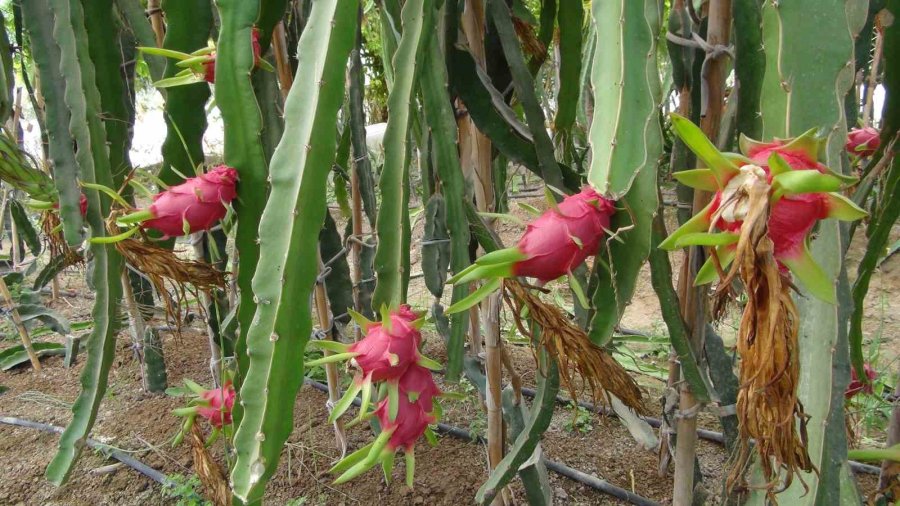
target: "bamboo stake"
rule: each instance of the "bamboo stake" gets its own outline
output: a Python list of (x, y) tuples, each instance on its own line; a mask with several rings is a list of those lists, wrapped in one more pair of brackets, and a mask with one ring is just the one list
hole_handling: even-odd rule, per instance
[[(220, 344), (216, 341), (216, 333), (213, 328), (211, 321), (212, 316), (209, 309), (213, 307), (214, 301), (207, 292), (200, 290), (200, 301), (207, 313), (207, 333), (208, 345), (210, 352), (210, 360), (209, 365), (214, 387), (219, 388), (221, 384), (220, 366), (222, 361)], [(193, 237), (191, 242), (194, 249), (195, 258), (202, 261), (205, 256), (205, 241), (212, 240), (208, 237), (206, 232), (201, 232)]]
[[(696, 413), (700, 407), (687, 381), (681, 381), (680, 390), (679, 415), (676, 422), (677, 443), (676, 447), (673, 506), (691, 506), (694, 496), (694, 464), (696, 459), (697, 427)], [(706, 291), (692, 287), (693, 279), (703, 259), (703, 250), (695, 247), (688, 251), (687, 260), (683, 266), (679, 287), (682, 298), (682, 313), (691, 332), (691, 340), (696, 355), (700, 356), (703, 350), (706, 318)], [(709, 138), (716, 139), (723, 112), (726, 71), (727, 63), (725, 54), (707, 53), (706, 75), (700, 77), (706, 81), (707, 102), (699, 105), (704, 113), (701, 119), (701, 129)], [(712, 47), (729, 45), (730, 39), (731, 13), (731, 0), (711, 0), (708, 4), (708, 20), (707, 43)], [(693, 214), (700, 212), (712, 198), (710, 192), (694, 190)]]
[(147, 14), (150, 19), (151, 25), (156, 37), (157, 47), (163, 47), (163, 42), (165, 34), (165, 26), (160, 5), (160, 0), (148, 0)]
[(879, 65), (883, 52), (883, 32), (880, 21), (880, 16), (876, 16), (875, 29), (876, 33), (875, 38), (875, 44), (873, 58), (867, 86), (862, 119), (863, 126), (871, 126), (874, 92), (877, 82), (877, 78)]
[[(319, 254), (318, 261), (320, 276), (317, 280), (314, 294), (318, 320), (321, 328), (325, 335), (323, 339), (334, 341), (333, 331), (334, 327), (326, 291), (325, 282), (321, 275), (324, 270), (324, 265)], [(329, 413), (334, 405), (341, 398), (340, 385), (340, 378), (338, 372), (337, 364), (328, 362), (325, 366), (329, 398), (328, 405)], [(345, 456), (348, 442), (345, 432), (343, 419), (339, 417), (334, 423), (334, 429), (337, 447), (341, 452), (341, 459)], [(323, 355), (328, 356), (333, 353), (326, 350)]]
[[(486, 396), (488, 454), (489, 466), (493, 471), (504, 457), (504, 424), (502, 414), (502, 365), (503, 351), (499, 328), (500, 292), (496, 292), (486, 299), (484, 318), (485, 325), (486, 379), (487, 383)], [(495, 497), (493, 505), (511, 504), (508, 491), (505, 487), (502, 492)]]
[(19, 334), (21, 340), (35, 371), (41, 371), (42, 368), (38, 358), (33, 348), (31, 339), (18, 311), (15, 306), (12, 296), (6, 283), (4, 278), (0, 275), (0, 293), (3, 297), (9, 311), (14, 324)]

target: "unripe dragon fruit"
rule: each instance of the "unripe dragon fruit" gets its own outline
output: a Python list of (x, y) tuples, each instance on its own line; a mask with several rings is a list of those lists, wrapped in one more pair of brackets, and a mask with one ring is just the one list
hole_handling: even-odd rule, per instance
[(528, 225), (525, 232), (515, 247), (495, 251), (482, 256), (473, 264), (447, 281), (452, 284), (466, 283), (479, 279), (505, 278), (517, 276), (533, 277), (543, 284), (570, 273), (590, 256), (597, 253), (605, 232), (610, 227), (610, 218), (615, 210), (613, 202), (599, 195), (592, 187), (585, 187), (580, 193), (568, 196)]
[(119, 219), (119, 223), (140, 223), (142, 227), (157, 230), (167, 237), (180, 236), (211, 228), (226, 215), (228, 205), (236, 196), (235, 184), (238, 178), (237, 170), (221, 164), (205, 174), (188, 179), (183, 183), (155, 195), (149, 208), (130, 214)]
[(871, 156), (876, 152), (880, 145), (880, 132), (876, 129), (872, 127), (852, 129), (849, 133), (845, 147), (848, 153), (864, 158)]
[[(672, 122), (676, 132), (709, 168), (683, 171), (674, 175), (685, 185), (715, 193), (711, 203), (702, 211), (669, 236), (659, 247), (671, 249), (694, 245), (715, 247), (718, 260), (724, 270), (733, 261), (735, 248), (748, 208), (748, 184), (761, 181), (770, 187), (770, 207), (767, 236), (772, 240), (775, 258), (782, 272), (792, 272), (814, 296), (833, 302), (834, 294), (832, 283), (811, 257), (807, 245), (810, 232), (818, 221), (829, 217), (844, 220), (858, 220), (867, 214), (848, 199), (836, 192), (853, 179), (833, 173), (817, 160), (820, 141), (812, 130), (794, 139), (778, 139), (764, 143), (742, 137), (740, 143), (743, 154), (720, 153), (688, 119), (672, 114)], [(699, 285), (713, 281), (719, 274), (711, 257), (698, 273), (694, 283)]]
[(849, 399), (863, 392), (869, 394), (873, 394), (873, 388), (872, 383), (877, 377), (877, 373), (873, 367), (869, 364), (865, 362), (864, 367), (864, 371), (867, 377), (867, 381), (861, 381), (858, 376), (855, 368), (851, 366), (851, 379), (845, 391), (845, 398)]

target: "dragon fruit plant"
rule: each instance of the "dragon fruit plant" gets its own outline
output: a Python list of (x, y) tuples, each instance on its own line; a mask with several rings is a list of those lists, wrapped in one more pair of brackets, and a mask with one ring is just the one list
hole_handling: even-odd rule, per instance
[(212, 428), (212, 432), (206, 444), (214, 442), (223, 431), (230, 432), (232, 425), (232, 411), (236, 395), (235, 390), (230, 379), (225, 381), (220, 388), (212, 389), (207, 389), (192, 381), (185, 378), (184, 383), (188, 391), (192, 392), (195, 396), (189, 401), (189, 406), (173, 410), (174, 414), (185, 418), (180, 431), (173, 444), (178, 445), (183, 439), (184, 435), (190, 431), (197, 417), (205, 419)]
[(551, 202), (552, 207), (529, 224), (516, 246), (492, 252), (480, 257), (471, 265), (448, 280), (450, 284), (466, 283), (480, 279), (491, 279), (483, 287), (447, 310), (447, 315), (469, 308), (498, 287), (500, 278), (521, 277), (535, 278), (541, 285), (568, 274), (578, 297), (583, 298), (583, 292), (571, 275), (572, 271), (599, 250), (605, 232), (609, 229), (611, 216), (615, 213), (614, 203), (598, 194), (593, 188), (586, 186), (581, 192), (565, 197), (560, 203)]
[[(418, 352), (422, 337), (419, 331), (422, 321), (408, 305), (401, 305), (393, 311), (382, 310), (382, 321), (370, 322), (357, 313), (351, 313), (365, 333), (365, 338), (351, 345), (325, 340), (315, 341), (310, 344), (336, 353), (318, 360), (307, 362), (307, 366), (346, 360), (356, 372), (351, 386), (331, 412), (328, 422), (333, 422), (345, 412), (361, 392), (360, 414), (349, 425), (374, 417), (379, 421), (382, 431), (376, 440), (343, 459), (332, 469), (332, 473), (343, 473), (337, 478), (336, 484), (348, 481), (381, 463), (387, 480), (390, 481), (396, 451), (402, 449), (406, 455), (407, 484), (412, 487), (414, 472), (414, 445), (422, 435), (428, 435), (431, 440), (429, 425), (437, 422), (441, 410), (435, 398), (443, 394), (433, 380), (432, 370), (439, 370), (441, 365)], [(375, 384), (379, 384), (379, 398), (374, 410), (369, 412)]]
[(809, 234), (820, 219), (830, 218), (851, 221), (863, 218), (867, 214), (847, 198), (836, 192), (855, 179), (835, 174), (817, 160), (820, 143), (813, 129), (794, 139), (775, 139), (769, 142), (756, 141), (743, 136), (740, 141), (742, 154), (720, 153), (695, 125), (685, 118), (673, 113), (672, 122), (675, 131), (709, 168), (683, 171), (675, 174), (676, 179), (687, 186), (715, 193), (710, 204), (669, 236), (659, 247), (669, 250), (695, 245), (713, 247), (715, 252), (700, 269), (695, 279), (695, 285), (709, 284), (718, 277), (719, 269), (726, 270), (733, 260), (744, 220), (748, 212), (747, 187), (756, 180), (763, 180), (769, 187), (770, 210), (767, 235), (773, 242), (775, 259), (782, 274), (792, 273), (812, 295), (829, 302), (834, 302), (832, 283), (813, 259), (808, 248)]
[(876, 152), (880, 145), (880, 132), (876, 129), (872, 127), (866, 127), (864, 128), (857, 128), (853, 129), (849, 132), (845, 148), (849, 154), (854, 155), (859, 158), (866, 158), (871, 156)]
[[(215, 83), (216, 48), (213, 44), (190, 53), (186, 53), (154, 47), (139, 47), (138, 49), (147, 54), (162, 56), (178, 60), (175, 65), (184, 69), (174, 76), (160, 80), (153, 84), (158, 88), (163, 88), (196, 83), (200, 82)], [(273, 67), (261, 57), (261, 48), (258, 29), (254, 27), (251, 33), (251, 38), (254, 57), (254, 66), (269, 71), (274, 71)]]
[(118, 218), (117, 223), (123, 226), (134, 226), (129, 230), (112, 239), (130, 236), (139, 228), (152, 229), (160, 232), (166, 237), (175, 237), (209, 229), (227, 215), (228, 206), (236, 196), (236, 183), (238, 176), (236, 169), (224, 165), (220, 165), (199, 176), (187, 179), (181, 184), (170, 188), (153, 196), (153, 202), (149, 207)]
[(877, 376), (877, 371), (868, 363), (864, 363), (864, 371), (867, 378), (866, 380), (861, 380), (858, 375), (855, 368), (851, 368), (851, 379), (845, 391), (845, 399), (851, 399), (860, 393), (873, 394), (873, 383)]

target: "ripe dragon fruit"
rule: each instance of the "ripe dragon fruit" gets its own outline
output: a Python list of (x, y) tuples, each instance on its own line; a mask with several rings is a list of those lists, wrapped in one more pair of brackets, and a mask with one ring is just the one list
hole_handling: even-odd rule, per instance
[(851, 367), (851, 379), (845, 391), (845, 398), (850, 399), (858, 394), (863, 392), (869, 394), (873, 394), (873, 387), (872, 383), (877, 377), (877, 373), (873, 367), (869, 364), (865, 362), (864, 366), (864, 370), (868, 380), (864, 382), (858, 376), (855, 368)]
[[(670, 250), (693, 245), (714, 247), (723, 270), (733, 261), (735, 246), (748, 211), (747, 184), (763, 179), (770, 188), (770, 210), (767, 235), (773, 242), (775, 258), (783, 273), (792, 272), (813, 295), (830, 302), (835, 301), (832, 283), (810, 255), (807, 244), (810, 231), (819, 220), (829, 218), (852, 221), (867, 214), (848, 199), (836, 192), (853, 179), (833, 173), (817, 160), (820, 142), (812, 130), (794, 139), (778, 139), (765, 143), (742, 137), (740, 144), (743, 154), (720, 153), (695, 125), (685, 118), (672, 114), (672, 123), (676, 132), (709, 168), (683, 171), (674, 175), (682, 184), (715, 193), (713, 200), (707, 207), (670, 235), (659, 247)], [(695, 285), (711, 283), (719, 274), (711, 257), (697, 274)]]
[[(171, 58), (178, 60), (176, 65), (184, 68), (173, 76), (161, 80), (154, 83), (157, 88), (164, 88), (203, 82), (214, 84), (216, 79), (216, 48), (212, 46), (207, 46), (191, 53), (185, 53), (168, 49), (152, 47), (138, 47), (143, 53)], [(254, 67), (273, 72), (274, 68), (262, 57), (262, 50), (260, 42), (260, 31), (254, 26), (251, 32), (251, 42), (254, 59)]]
[[(216, 53), (214, 51), (210, 53), (208, 58), (202, 64), (202, 76), (205, 81), (211, 84), (215, 84), (215, 75)], [(251, 33), (251, 40), (254, 58), (254, 66), (259, 66), (261, 59), (261, 46), (259, 40), (259, 31), (255, 26)]]
[(219, 388), (205, 391), (200, 394), (200, 398), (208, 404), (204, 406), (200, 406), (196, 413), (207, 420), (213, 427), (218, 428), (232, 423), (232, 410), (236, 395), (231, 381), (227, 381)]
[(226, 215), (228, 205), (236, 196), (235, 184), (238, 178), (237, 170), (221, 164), (205, 174), (186, 180), (181, 184), (159, 193), (153, 197), (153, 203), (146, 209), (119, 218), (118, 223), (123, 224), (140, 223), (141, 227), (157, 230), (167, 237), (180, 236), (211, 228)]
[[(86, 195), (83, 193), (81, 193), (79, 199), (79, 208), (81, 216), (85, 217), (87, 212), (88, 206), (88, 201)], [(53, 208), (58, 210), (60, 206), (60, 202), (55, 202), (52, 206)]]
[(449, 315), (469, 309), (499, 287), (502, 279), (520, 276), (536, 278), (541, 285), (565, 275), (569, 275), (569, 284), (582, 304), (588, 305), (583, 290), (571, 272), (599, 250), (605, 232), (609, 229), (611, 217), (615, 211), (614, 203), (598, 194), (593, 188), (586, 186), (577, 194), (567, 196), (558, 205), (550, 199), (552, 207), (529, 224), (516, 246), (491, 252), (477, 259), (473, 264), (459, 272), (446, 282), (453, 284), (467, 283), (481, 279), (488, 280), (472, 294), (452, 304), (444, 313)]
[(588, 257), (597, 253), (605, 231), (609, 229), (611, 217), (615, 210), (612, 202), (601, 196), (591, 187), (585, 187), (580, 193), (568, 196), (528, 225), (517, 246), (489, 253), (479, 258), (475, 263), (448, 280), (452, 284), (465, 283), (484, 278), (503, 278), (516, 276), (533, 277), (543, 284), (570, 273)]
[(380, 401), (371, 415), (378, 419), (382, 431), (375, 441), (347, 457), (332, 468), (331, 473), (342, 473), (334, 482), (338, 484), (346, 482), (367, 471), (380, 462), (383, 467), (385, 479), (390, 482), (396, 450), (403, 450), (406, 458), (406, 485), (413, 487), (415, 465), (414, 448), (417, 441), (431, 430), (429, 426), (437, 422), (437, 415), (435, 409), (435, 397), (442, 395), (429, 370), (414, 364), (399, 378), (399, 394), (395, 397), (389, 395)]
[(880, 146), (880, 132), (876, 129), (872, 127), (852, 129), (849, 133), (845, 147), (848, 152), (861, 158), (867, 158), (874, 154)]
[(184, 382), (186, 389), (194, 394), (187, 407), (175, 409), (172, 413), (186, 418), (179, 433), (175, 438), (174, 445), (178, 445), (182, 441), (185, 434), (190, 430), (198, 416), (206, 420), (212, 428), (212, 433), (206, 444), (211, 444), (223, 430), (227, 431), (231, 429), (232, 422), (232, 412), (236, 397), (236, 392), (230, 379), (224, 381), (220, 388), (207, 389), (186, 378)]
[[(351, 387), (333, 409), (328, 421), (333, 422), (345, 412), (361, 392), (360, 415), (350, 425), (374, 416), (379, 420), (383, 432), (375, 441), (342, 460), (331, 470), (335, 473), (342, 472), (336, 483), (348, 481), (381, 462), (385, 471), (385, 477), (389, 482), (395, 451), (402, 448), (405, 452), (407, 460), (407, 485), (412, 486), (414, 463), (413, 447), (418, 439), (429, 430), (428, 426), (437, 421), (437, 397), (443, 394), (433, 380), (432, 370), (440, 369), (440, 364), (420, 354), (421, 335), (418, 328), (421, 324), (417, 314), (405, 304), (392, 311), (382, 310), (382, 322), (371, 322), (355, 312), (350, 313), (367, 334), (362, 340), (351, 345), (321, 340), (311, 344), (337, 353), (305, 364), (310, 366), (350, 359), (350, 363), (357, 371)], [(384, 386), (383, 395), (373, 412), (369, 412), (374, 382), (380, 382)]]

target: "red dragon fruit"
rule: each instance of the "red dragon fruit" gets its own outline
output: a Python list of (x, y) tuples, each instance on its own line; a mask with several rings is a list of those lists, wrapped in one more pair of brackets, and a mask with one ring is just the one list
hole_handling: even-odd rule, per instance
[(222, 387), (216, 389), (208, 390), (200, 394), (201, 399), (208, 404), (204, 406), (200, 406), (197, 412), (198, 415), (208, 420), (213, 427), (220, 428), (225, 425), (232, 423), (232, 410), (236, 395), (236, 393), (232, 385), (231, 381), (227, 381)]
[(142, 227), (160, 231), (167, 237), (180, 236), (211, 228), (224, 217), (227, 211), (227, 206), (236, 196), (235, 185), (238, 177), (237, 170), (220, 164), (207, 173), (187, 180), (181, 184), (155, 195), (149, 208), (130, 214), (119, 219), (119, 223), (127, 224), (140, 222)]
[(396, 401), (396, 407), (392, 407), (391, 397), (383, 399), (372, 414), (378, 419), (382, 431), (374, 442), (364, 447), (344, 459), (331, 469), (331, 473), (343, 473), (335, 480), (336, 484), (343, 483), (352, 479), (369, 470), (377, 464), (382, 463), (386, 480), (390, 482), (396, 450), (403, 450), (406, 458), (406, 485), (413, 487), (415, 462), (414, 447), (417, 441), (430, 430), (428, 426), (438, 421), (431, 408), (432, 397), (423, 393), (429, 387), (423, 387), (423, 392), (413, 395), (401, 393)]
[(877, 373), (873, 367), (869, 364), (865, 363), (863, 368), (868, 380), (864, 382), (860, 380), (854, 367), (851, 367), (851, 380), (845, 391), (845, 398), (849, 399), (862, 392), (869, 394), (873, 394), (873, 387), (872, 383), (877, 377)]
[[(81, 193), (79, 199), (79, 208), (81, 216), (85, 217), (87, 212), (88, 206), (88, 201), (86, 195), (83, 193)], [(60, 205), (59, 201), (53, 204), (53, 209), (59, 209)]]
[[(210, 84), (215, 84), (215, 63), (216, 53), (213, 51), (203, 63), (202, 72), (203, 79)], [(254, 66), (259, 66), (261, 58), (261, 46), (259, 40), (260, 37), (258, 28), (253, 27), (251, 34), (251, 39), (254, 58)]]
[[(709, 168), (683, 171), (676, 174), (678, 180), (689, 186), (715, 192), (712, 202), (700, 213), (670, 235), (659, 247), (671, 249), (694, 245), (715, 247), (721, 267), (726, 269), (733, 259), (735, 246), (749, 208), (747, 186), (755, 181), (763, 181), (769, 186), (771, 207), (768, 222), (768, 237), (772, 240), (775, 258), (784, 273), (792, 272), (813, 295), (828, 301), (834, 301), (833, 284), (813, 260), (807, 246), (809, 234), (818, 221), (829, 217), (844, 220), (855, 220), (865, 216), (865, 212), (836, 191), (852, 179), (832, 173), (817, 158), (821, 141), (810, 131), (794, 139), (778, 139), (765, 143), (742, 137), (740, 145), (744, 155), (718, 152), (697, 127), (685, 118), (672, 114), (672, 122), (676, 132)], [(698, 273), (694, 283), (699, 285), (714, 281), (718, 272), (711, 258)]]
[(503, 278), (516, 276), (533, 277), (543, 284), (570, 273), (588, 257), (597, 253), (605, 231), (609, 229), (611, 216), (615, 210), (612, 202), (601, 196), (591, 187), (585, 187), (580, 193), (568, 196), (528, 225), (524, 234), (515, 247), (495, 251), (481, 257), (472, 265), (447, 281), (453, 284), (465, 283), (484, 278)]
[(848, 152), (861, 158), (871, 157), (880, 146), (880, 132), (876, 129), (872, 127), (852, 129), (849, 133), (845, 147)]
[(380, 381), (396, 379), (402, 375), (410, 365), (415, 363), (418, 358), (418, 346), (421, 340), (421, 333), (401, 311), (390, 314), (389, 324), (375, 323), (366, 329), (366, 335), (363, 339), (349, 347), (348, 351), (357, 355), (351, 360), (351, 364), (359, 368), (363, 376), (374, 381)]
[[(399, 381), (410, 368), (416, 368), (414, 374), (419, 374), (411, 385), (425, 385), (418, 368), (436, 370), (441, 368), (440, 364), (422, 355), (418, 350), (421, 344), (420, 321), (409, 306), (403, 305), (392, 311), (382, 310), (382, 322), (372, 322), (351, 311), (354, 318), (365, 331), (365, 337), (359, 341), (350, 345), (326, 340), (315, 340), (310, 344), (336, 353), (306, 363), (307, 367), (346, 360), (356, 369), (356, 375), (350, 387), (331, 413), (330, 420), (332, 422), (342, 415), (349, 407), (358, 394), (362, 393), (362, 404), (360, 408), (360, 415), (354, 422), (362, 420), (369, 406), (373, 390), (373, 382), (388, 382), (387, 388), (393, 395), (399, 392)], [(430, 389), (426, 391), (432, 396), (437, 394)]]
[(414, 397), (421, 404), (425, 411), (429, 413), (433, 411), (433, 399), (442, 393), (434, 381), (432, 370), (417, 364), (412, 364), (398, 380), (399, 391), (401, 399), (405, 396)]

